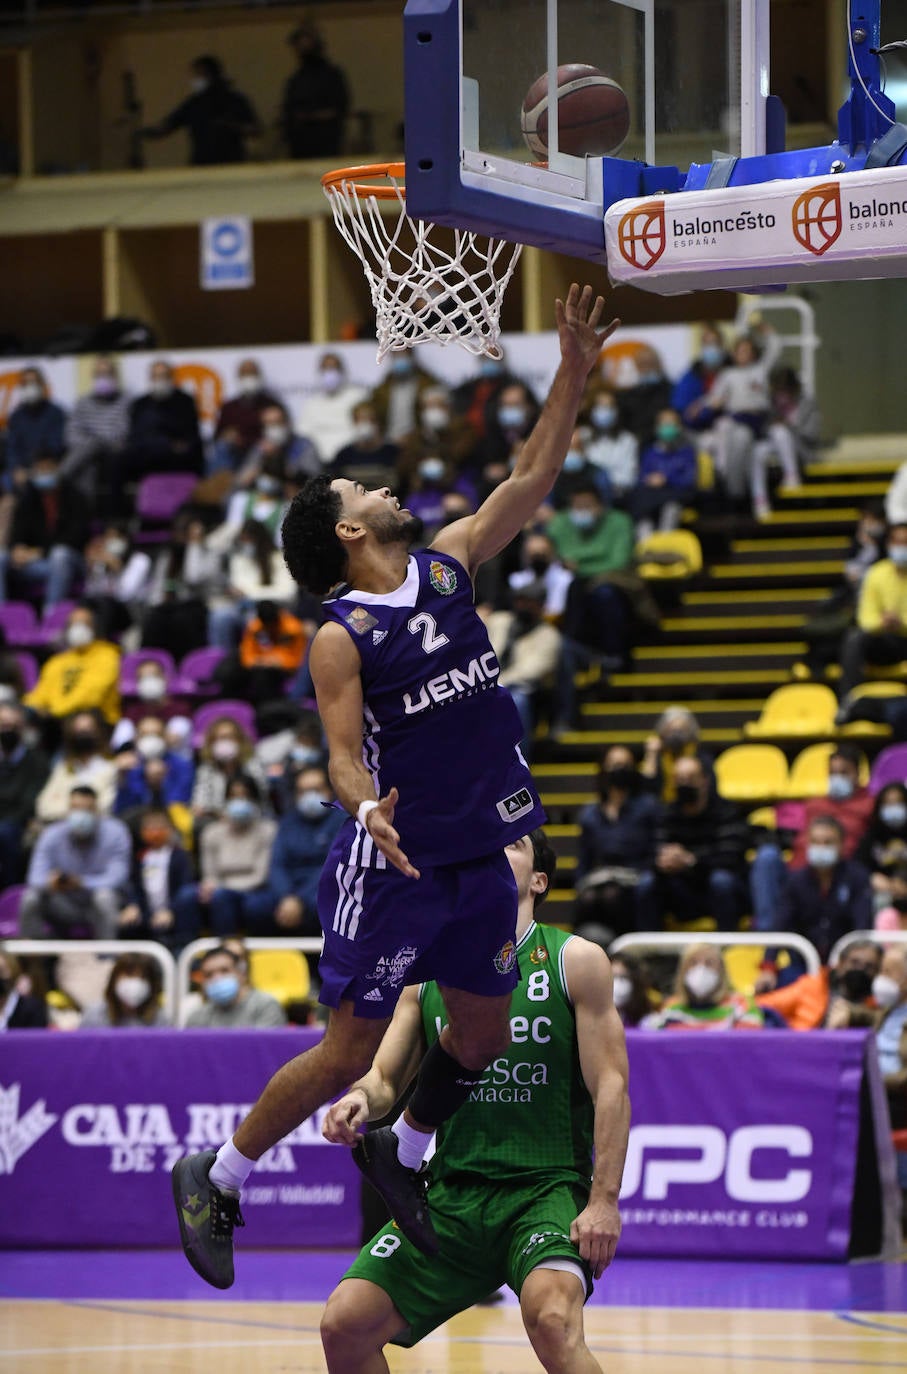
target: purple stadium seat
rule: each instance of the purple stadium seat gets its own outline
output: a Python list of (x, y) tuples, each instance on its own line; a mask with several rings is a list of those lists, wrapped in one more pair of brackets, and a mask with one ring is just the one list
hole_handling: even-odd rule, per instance
[(190, 652), (183, 658), (178, 670), (178, 679), (174, 687), (175, 693), (192, 696), (206, 696), (214, 694), (219, 690), (217, 684), (211, 682), (212, 674), (225, 655), (225, 650), (212, 646), (207, 646)]
[(873, 762), (868, 789), (876, 796), (882, 788), (891, 783), (907, 783), (907, 744), (897, 744), (889, 747), (881, 751)]
[(49, 609), (45, 610), (39, 632), (40, 637), (38, 642), (44, 645), (52, 644), (59, 639), (64, 630), (71, 611), (76, 607), (77, 603), (73, 601), (64, 601)]
[(7, 644), (12, 648), (32, 646), (43, 642), (35, 611), (31, 604), (26, 602), (11, 601), (0, 605), (0, 623), (5, 633)]
[(34, 655), (28, 652), (18, 651), (15, 656), (21, 670), (26, 692), (31, 691), (37, 683), (39, 675), (38, 665)]
[(19, 933), (19, 913), (22, 899), (27, 889), (25, 885), (10, 886), (0, 893), (0, 939), (14, 939)]
[(155, 662), (160, 666), (168, 685), (168, 691), (173, 692), (177, 671), (173, 657), (168, 651), (154, 648), (147, 648), (128, 653), (123, 656), (120, 666), (120, 691), (123, 696), (137, 696), (137, 676), (140, 665), (145, 662)]
[(226, 716), (237, 722), (254, 741), (258, 739), (254, 710), (248, 702), (232, 699), (208, 702), (193, 714), (193, 747), (198, 748), (203, 744), (206, 731), (215, 720)]
[[(197, 475), (187, 472), (150, 474), (141, 480), (136, 495), (136, 512), (143, 527), (136, 536), (136, 544), (164, 543), (169, 537), (169, 525), (176, 513), (191, 496), (199, 481)], [(149, 524), (152, 528), (143, 528)]]

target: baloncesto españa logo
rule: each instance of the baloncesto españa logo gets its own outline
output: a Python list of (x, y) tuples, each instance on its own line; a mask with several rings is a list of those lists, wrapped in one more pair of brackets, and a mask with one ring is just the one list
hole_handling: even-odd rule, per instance
[(822, 256), (841, 235), (842, 225), (840, 186), (838, 182), (827, 182), (811, 187), (796, 198), (791, 208), (791, 221), (793, 234), (799, 244), (816, 256)]
[(665, 251), (666, 243), (665, 213), (663, 203), (647, 202), (622, 216), (618, 228), (618, 244), (621, 255), (630, 265), (647, 272), (659, 259)]

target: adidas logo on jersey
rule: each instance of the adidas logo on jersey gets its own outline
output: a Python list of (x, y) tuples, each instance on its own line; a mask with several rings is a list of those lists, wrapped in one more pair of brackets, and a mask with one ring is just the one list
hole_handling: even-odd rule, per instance
[(383, 1000), (383, 994), (377, 987), (370, 992), (366, 994), (363, 1000), (371, 1002), (379, 1002)]
[(379, 645), (386, 637), (388, 632), (385, 630), (373, 630), (372, 635), (372, 641), (373, 645)]

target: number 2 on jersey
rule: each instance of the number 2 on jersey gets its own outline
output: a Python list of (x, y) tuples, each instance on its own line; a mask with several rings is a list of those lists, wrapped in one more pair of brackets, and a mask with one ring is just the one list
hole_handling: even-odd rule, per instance
[(430, 613), (423, 611), (410, 618), (407, 623), (407, 628), (412, 635), (422, 634), (422, 649), (427, 655), (449, 643), (449, 638), (443, 632), (439, 633), (435, 619)]

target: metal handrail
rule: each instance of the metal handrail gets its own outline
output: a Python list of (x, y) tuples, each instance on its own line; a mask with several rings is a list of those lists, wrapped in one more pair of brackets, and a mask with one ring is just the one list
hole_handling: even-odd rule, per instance
[(114, 960), (124, 953), (142, 953), (156, 960), (162, 968), (165, 1009), (175, 1025), (177, 1010), (177, 965), (170, 951), (157, 942), (137, 940), (101, 940), (9, 939), (3, 941), (3, 949), (17, 956), (54, 956), (71, 953), (88, 953), (98, 956), (110, 957)]
[[(226, 937), (206, 937), (192, 942), (181, 951), (175, 967), (176, 983), (176, 997), (174, 1024), (183, 1025), (182, 1005), (183, 999), (190, 986), (190, 972), (192, 963), (199, 955), (224, 944)], [(257, 937), (243, 938), (243, 945), (247, 951), (264, 950), (293, 950), (306, 954), (321, 954), (323, 947), (323, 937)]]
[(783, 346), (799, 348), (801, 363), (799, 371), (804, 391), (810, 396), (815, 396), (816, 370), (816, 356), (821, 340), (815, 331), (815, 312), (812, 306), (800, 296), (786, 295), (776, 298), (761, 296), (756, 299), (742, 296), (735, 324), (737, 329), (744, 329), (753, 314), (763, 315), (767, 312), (794, 311), (800, 318), (800, 333), (790, 333), (780, 330), (776, 331)]
[(829, 965), (834, 967), (837, 963), (845, 949), (854, 944), (869, 941), (878, 946), (892, 943), (907, 944), (907, 930), (886, 931), (870, 930), (855, 930), (841, 937), (834, 945), (829, 956)]
[(821, 967), (821, 960), (817, 948), (797, 932), (777, 932), (748, 932), (742, 933), (720, 932), (631, 932), (617, 937), (609, 947), (609, 954), (612, 958), (625, 950), (640, 949), (682, 949), (693, 944), (704, 944), (727, 948), (745, 946), (768, 947), (782, 947), (795, 950), (802, 955), (808, 972), (817, 973)]

